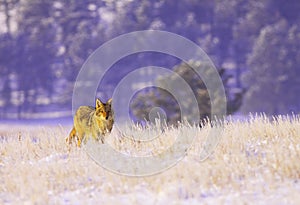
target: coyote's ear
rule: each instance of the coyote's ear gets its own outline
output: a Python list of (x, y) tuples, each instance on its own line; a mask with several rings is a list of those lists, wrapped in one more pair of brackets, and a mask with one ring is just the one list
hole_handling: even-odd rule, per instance
[(110, 98), (107, 102), (107, 104), (111, 105), (112, 103), (112, 98)]
[(97, 98), (96, 101), (96, 108), (99, 108), (103, 106), (103, 104), (100, 99)]

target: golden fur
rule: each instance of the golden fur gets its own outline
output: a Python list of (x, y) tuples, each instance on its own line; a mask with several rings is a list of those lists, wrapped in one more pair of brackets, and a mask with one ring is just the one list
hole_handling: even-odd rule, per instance
[(67, 143), (70, 144), (72, 143), (73, 139), (77, 137), (77, 146), (80, 147), (82, 142), (86, 143), (90, 136), (95, 140), (99, 140), (100, 139), (103, 144), (104, 142), (104, 135), (111, 132), (113, 126), (114, 120), (114, 115), (112, 107), (112, 99), (109, 99), (105, 104), (98, 99), (96, 99), (96, 107), (88, 106), (80, 106), (76, 112), (74, 118), (74, 126), (66, 140)]

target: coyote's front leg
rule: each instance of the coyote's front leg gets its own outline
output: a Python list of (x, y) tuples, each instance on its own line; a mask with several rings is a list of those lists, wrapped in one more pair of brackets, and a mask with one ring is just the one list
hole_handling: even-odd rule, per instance
[(67, 144), (71, 144), (73, 140), (76, 136), (76, 132), (75, 127), (73, 127), (69, 135), (65, 140)]

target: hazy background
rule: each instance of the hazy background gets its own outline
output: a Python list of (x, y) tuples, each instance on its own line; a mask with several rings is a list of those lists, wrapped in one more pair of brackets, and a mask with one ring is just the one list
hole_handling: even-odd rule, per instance
[[(0, 0), (0, 119), (22, 120), (27, 119), (64, 119), (71, 120), (72, 94), (74, 83), (77, 75), (86, 59), (91, 53), (105, 42), (119, 35), (138, 30), (155, 29), (173, 32), (183, 36), (198, 44), (212, 59), (218, 69), (223, 69), (230, 77), (226, 78), (227, 94), (234, 93), (239, 93), (238, 103), (232, 113), (245, 114), (252, 112), (264, 112), (269, 115), (299, 113), (300, 107), (300, 67), (300, 0), (267, 0), (255, 1), (233, 0), (183, 0), (179, 1), (169, 0), (150, 1), (146, 0), (135, 1), (131, 0), (88, 0), (84, 1), (66, 0)], [(168, 55), (149, 52), (126, 57), (115, 64), (98, 90), (97, 97), (107, 100), (112, 94), (115, 87), (122, 78), (129, 72), (137, 68), (150, 65), (161, 66), (171, 69), (181, 61)], [(148, 76), (145, 72), (145, 82)]]

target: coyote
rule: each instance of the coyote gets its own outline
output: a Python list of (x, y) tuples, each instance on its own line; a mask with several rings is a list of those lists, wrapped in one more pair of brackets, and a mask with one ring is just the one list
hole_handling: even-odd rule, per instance
[(74, 118), (74, 126), (66, 140), (67, 144), (71, 144), (73, 139), (77, 136), (77, 146), (80, 148), (82, 141), (86, 143), (90, 136), (94, 139), (98, 141), (100, 137), (101, 142), (104, 143), (104, 135), (111, 132), (113, 126), (114, 120), (114, 114), (112, 108), (112, 99), (109, 99), (106, 103), (100, 102), (102, 101), (96, 98), (96, 107), (88, 106), (80, 106), (76, 112)]

